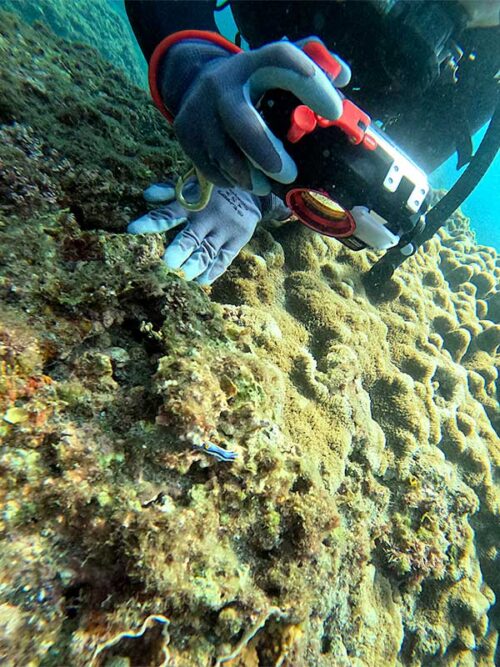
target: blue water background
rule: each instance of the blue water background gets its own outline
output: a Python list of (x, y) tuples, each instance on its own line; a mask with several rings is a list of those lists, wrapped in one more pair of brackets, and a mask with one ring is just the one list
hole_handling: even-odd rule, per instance
[[(477, 187), (465, 202), (462, 207), (463, 212), (470, 217), (472, 228), (475, 232), (478, 243), (495, 247), (500, 251), (500, 155), (498, 155)], [(431, 175), (432, 186), (449, 188), (464, 170), (456, 171), (456, 155), (454, 155)], [(483, 137), (487, 127), (486, 126), (474, 136), (474, 149), (476, 149)]]

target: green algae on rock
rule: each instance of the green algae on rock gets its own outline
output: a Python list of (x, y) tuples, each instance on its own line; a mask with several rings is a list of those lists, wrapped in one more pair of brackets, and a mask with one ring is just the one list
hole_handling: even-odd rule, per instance
[[(497, 639), (499, 581), (499, 438), (497, 333), (499, 260), (493, 249), (476, 246), (461, 216), (404, 265), (390, 285), (397, 299), (375, 304), (366, 299), (360, 278), (375, 255), (351, 253), (338, 244), (292, 224), (272, 233), (262, 229), (209, 293), (171, 273), (162, 265), (163, 235), (131, 236), (121, 233), (131, 209), (139, 206), (139, 185), (175, 165), (179, 152), (151, 105), (125, 79), (108, 93), (115, 109), (116, 145), (89, 138), (91, 129), (111, 128), (101, 117), (59, 128), (56, 104), (36, 105), (39, 86), (25, 83), (50, 71), (50, 85), (59, 106), (97, 103), (105, 65), (96, 54), (38, 30), (46, 55), (35, 65), (20, 61), (14, 47), (20, 36), (34, 50), (35, 31), (10, 15), (2, 15), (0, 50), (14, 70), (26, 74), (1, 112), (0, 181), (0, 417), (0, 662), (7, 665), (139, 665), (329, 667), (494, 665)], [(239, 452), (233, 464), (220, 463), (195, 448), (207, 439)], [(68, 85), (65, 62), (71, 70), (80, 58), (82, 82)], [(137, 124), (126, 120), (127, 104), (135, 109)], [(128, 182), (121, 183), (125, 163)]]
[(34, 3), (30, 0), (0, 0), (0, 9), (16, 13), (28, 23), (38, 22), (47, 26), (57, 35), (73, 42), (84, 43), (97, 49), (106, 60), (124, 72), (131, 82), (145, 89), (147, 80), (145, 61), (126, 19), (105, 0), (78, 0), (78, 4), (64, 0), (38, 0)]
[(0, 80), (0, 122), (2, 126), (0, 187), (1, 205), (20, 212), (39, 198), (38, 206), (50, 206), (57, 201), (58, 207), (69, 207), (83, 228), (123, 229), (127, 221), (144, 206), (141, 190), (154, 178), (162, 178), (185, 163), (180, 150), (171, 139), (171, 132), (143, 91), (130, 84), (122, 71), (103, 61), (92, 47), (59, 39), (42, 23), (22, 27), (23, 40), (13, 37), (21, 31), (21, 20), (13, 14), (0, 12), (0, 60), (2, 64), (2, 76)]

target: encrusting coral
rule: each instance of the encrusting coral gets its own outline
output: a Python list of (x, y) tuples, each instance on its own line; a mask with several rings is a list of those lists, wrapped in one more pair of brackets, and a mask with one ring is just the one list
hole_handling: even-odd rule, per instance
[(82, 228), (122, 229), (128, 220), (143, 207), (142, 190), (149, 182), (182, 165), (181, 151), (171, 139), (168, 127), (141, 90), (131, 85), (121, 70), (114, 69), (102, 59), (94, 48), (55, 37), (44, 24), (38, 23), (22, 32), (23, 40), (13, 39), (12, 35), (21, 30), (21, 21), (13, 14), (3, 13), (0, 29), (0, 61), (3, 67), (0, 82), (0, 121), (2, 125), (0, 165), (0, 193), (4, 206), (19, 214), (28, 214), (32, 203), (47, 209), (55, 202), (71, 210)]
[[(498, 464), (500, 458), (498, 393), (499, 258), (492, 248), (477, 246), (461, 214), (400, 268), (386, 291), (396, 298), (371, 302), (360, 281), (377, 254), (357, 253), (294, 224), (272, 232), (261, 229), (210, 293), (168, 271), (162, 263), (163, 235), (134, 236), (123, 233), (126, 220), (139, 208), (139, 188), (179, 164), (179, 153), (146, 97), (124, 80), (103, 95), (102, 61), (95, 51), (68, 43), (40, 27), (29, 27), (11, 15), (0, 14), (1, 69), (15, 74), (15, 93), (0, 100), (0, 230), (0, 295), (3, 303), (0, 324), (0, 663), (7, 665), (234, 667), (494, 666), (500, 585)], [(233, 463), (218, 462), (199, 447), (208, 440), (239, 454)], [(43, 48), (44, 54), (22, 64), (15, 45), (22, 36), (26, 49)], [(114, 116), (99, 113), (86, 120), (84, 109), (98, 108), (103, 98)], [(84, 121), (59, 128), (65, 108)], [(48, 70), (49, 95), (34, 84)], [(65, 96), (59, 112), (51, 103), (51, 95)]]
[(119, 3), (104, 2), (100, 0), (79, 0), (77, 5), (66, 0), (38, 0), (34, 3), (30, 0), (0, 0), (0, 9), (17, 13), (30, 23), (36, 22), (39, 28), (43, 23), (59, 36), (71, 41), (90, 45), (99, 50), (102, 56), (123, 72), (136, 85), (146, 88), (146, 64), (126, 19), (120, 12)]

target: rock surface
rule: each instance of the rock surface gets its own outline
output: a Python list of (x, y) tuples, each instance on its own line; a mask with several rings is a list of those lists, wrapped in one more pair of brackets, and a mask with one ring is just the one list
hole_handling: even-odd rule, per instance
[[(32, 28), (6, 13), (0, 15), (0, 234), (0, 438), (0, 662), (5, 665), (120, 666), (342, 667), (494, 665), (497, 640), (499, 576), (499, 410), (498, 405), (499, 259), (494, 249), (476, 245), (461, 215), (400, 269), (391, 284), (392, 300), (375, 303), (366, 298), (361, 279), (376, 257), (374, 253), (358, 254), (293, 224), (272, 233), (262, 229), (209, 294), (162, 266), (163, 235), (131, 236), (122, 233), (129, 217), (140, 209), (140, 187), (180, 165), (180, 152), (146, 97), (100, 59), (95, 51), (65, 41), (39, 25)], [(198, 448), (209, 441), (239, 453), (235, 463), (219, 462)]]
[(143, 88), (147, 88), (147, 65), (136, 42), (124, 11), (120, 11), (120, 2), (116, 0), (112, 2), (104, 0), (35, 0), (0, 0), (0, 9), (16, 13), (29, 23), (37, 21), (47, 26), (59, 36), (74, 42), (85, 44), (95, 47), (105, 59), (124, 72), (131, 82)]

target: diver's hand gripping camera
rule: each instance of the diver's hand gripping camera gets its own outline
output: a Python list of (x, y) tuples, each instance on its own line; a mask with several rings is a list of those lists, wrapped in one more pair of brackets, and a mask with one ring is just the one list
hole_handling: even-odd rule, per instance
[[(273, 191), (285, 200), (288, 206), (303, 223), (315, 231), (337, 239), (352, 250), (367, 248), (386, 250), (397, 245), (403, 237), (409, 237), (427, 208), (430, 188), (426, 174), (379, 129), (373, 125), (369, 116), (347, 98), (343, 98), (343, 114), (338, 120), (330, 121), (319, 116), (290, 93), (282, 90), (274, 90), (265, 94), (258, 105), (264, 121), (276, 136), (282, 139), (286, 149), (296, 162), (299, 174), (291, 185), (273, 184)], [(323, 46), (318, 54), (316, 43), (314, 52), (307, 54), (334, 78), (340, 71), (340, 65)]]

